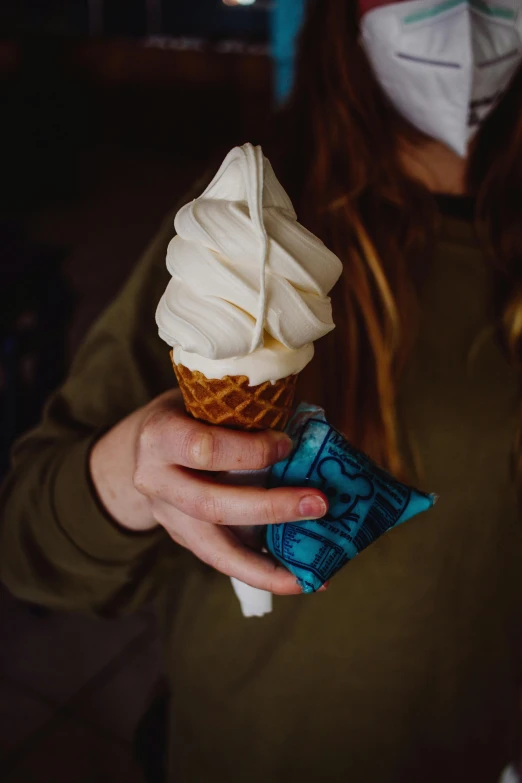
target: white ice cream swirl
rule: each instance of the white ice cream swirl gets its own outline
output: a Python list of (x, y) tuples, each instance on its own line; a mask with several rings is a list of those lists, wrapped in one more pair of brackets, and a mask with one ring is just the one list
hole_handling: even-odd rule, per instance
[(313, 342), (334, 329), (329, 292), (341, 274), (341, 262), (321, 241), (298, 223), (291, 201), (278, 181), (268, 160), (263, 156), (261, 148), (248, 144), (230, 151), (212, 182), (201, 196), (181, 209), (175, 219), (176, 236), (168, 247), (167, 265), (172, 278), (159, 304), (156, 317), (160, 336), (175, 349), (175, 360), (194, 370), (199, 369), (208, 377), (247, 374), (252, 385), (281, 378), (301, 370), (313, 356)]

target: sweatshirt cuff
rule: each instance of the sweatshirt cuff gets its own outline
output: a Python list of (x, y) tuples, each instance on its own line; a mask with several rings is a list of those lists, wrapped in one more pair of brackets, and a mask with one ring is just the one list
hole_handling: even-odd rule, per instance
[(146, 532), (136, 532), (127, 530), (118, 524), (106, 511), (98, 497), (90, 475), (89, 464), (90, 451), (99, 436), (73, 444), (67, 451), (58, 467), (54, 484), (54, 504), (57, 520), (63, 531), (77, 548), (92, 558), (103, 561), (126, 562), (137, 559), (169, 537), (162, 527)]

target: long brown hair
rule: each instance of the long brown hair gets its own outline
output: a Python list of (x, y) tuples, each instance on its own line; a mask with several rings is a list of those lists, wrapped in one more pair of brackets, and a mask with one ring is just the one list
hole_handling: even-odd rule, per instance
[[(356, 443), (380, 463), (398, 474), (403, 472), (397, 423), (396, 396), (399, 380), (413, 345), (418, 323), (417, 291), (437, 218), (436, 201), (426, 188), (406, 174), (399, 153), (399, 139), (417, 143), (423, 139), (394, 109), (381, 89), (358, 42), (358, 17), (356, 0), (311, 0), (300, 42), (295, 85), (291, 99), (280, 118), (278, 170), (296, 205), (300, 221), (317, 234), (342, 260), (346, 271), (332, 293), (336, 330), (319, 344), (318, 360), (324, 379), (324, 401), (330, 418)], [(518, 98), (522, 77), (518, 79), (483, 129), (470, 165), (470, 186), (478, 195), (477, 217), (501, 277), (502, 307), (497, 307), (510, 354), (518, 363), (522, 362), (522, 226), (518, 210), (522, 200), (522, 102)]]

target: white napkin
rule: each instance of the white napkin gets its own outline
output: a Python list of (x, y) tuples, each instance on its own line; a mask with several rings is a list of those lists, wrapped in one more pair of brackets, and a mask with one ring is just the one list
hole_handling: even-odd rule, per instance
[[(273, 602), (272, 593), (252, 587), (232, 577), (231, 582), (235, 593), (240, 603), (241, 609), (243, 616), (247, 618), (256, 617), (262, 617), (272, 612), (273, 608)], [(257, 471), (232, 471), (227, 474), (225, 479), (226, 483), (241, 486), (264, 486), (267, 480), (269, 469)]]
[(262, 617), (272, 612), (273, 608), (273, 602), (272, 593), (252, 587), (232, 577), (231, 582), (236, 595), (240, 603), (243, 616), (247, 618), (256, 617)]

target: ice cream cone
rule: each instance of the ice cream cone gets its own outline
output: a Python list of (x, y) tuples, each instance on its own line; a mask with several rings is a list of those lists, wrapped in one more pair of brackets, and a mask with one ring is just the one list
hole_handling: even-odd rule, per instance
[[(171, 360), (189, 414), (203, 422), (241, 430), (285, 430), (291, 415), (298, 377), (314, 356), (314, 343), (334, 328), (329, 292), (342, 273), (342, 262), (316, 237), (299, 224), (291, 202), (260, 148), (247, 144), (229, 152), (217, 174), (201, 196), (182, 207), (175, 217), (176, 234), (167, 251), (167, 265), (171, 278), (157, 308), (156, 319), (160, 336), (172, 349)], [(271, 611), (271, 595), (232, 580), (245, 616), (261, 616)], [(265, 482), (266, 471), (243, 471), (228, 473), (240, 485)]]
[(244, 430), (258, 430), (271, 429), (283, 431), (291, 415), (298, 375), (293, 375), (277, 381), (273, 384), (269, 381), (256, 386), (250, 386), (247, 376), (227, 376), (221, 379), (208, 379), (200, 371), (192, 371), (180, 364), (175, 363), (171, 351), (171, 359), (187, 411), (195, 418), (212, 424)]

